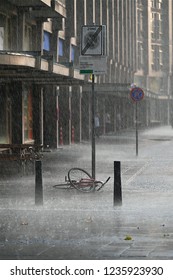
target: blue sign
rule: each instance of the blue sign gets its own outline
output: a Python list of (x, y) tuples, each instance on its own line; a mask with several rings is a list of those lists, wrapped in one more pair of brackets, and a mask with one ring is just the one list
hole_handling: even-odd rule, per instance
[(142, 89), (138, 87), (135, 87), (131, 89), (130, 94), (131, 98), (135, 101), (141, 101), (143, 99), (144, 95), (144, 93)]

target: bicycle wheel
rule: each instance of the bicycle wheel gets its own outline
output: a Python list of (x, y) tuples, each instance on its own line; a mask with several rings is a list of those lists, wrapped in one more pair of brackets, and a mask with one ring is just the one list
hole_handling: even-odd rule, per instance
[(91, 192), (95, 190), (95, 187), (94, 180), (90, 174), (86, 171), (80, 168), (71, 168), (68, 172), (68, 178), (71, 185), (76, 189), (82, 192)]

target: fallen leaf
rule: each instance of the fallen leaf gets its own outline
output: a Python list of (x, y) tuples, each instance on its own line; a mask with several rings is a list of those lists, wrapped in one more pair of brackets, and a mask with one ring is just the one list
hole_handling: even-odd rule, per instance
[(128, 235), (123, 239), (126, 240), (132, 240), (132, 237), (129, 235)]

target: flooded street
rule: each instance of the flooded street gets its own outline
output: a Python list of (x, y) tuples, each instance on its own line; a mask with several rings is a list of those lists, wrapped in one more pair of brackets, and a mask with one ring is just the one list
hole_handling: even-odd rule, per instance
[[(103, 181), (110, 176), (110, 180), (100, 192), (83, 193), (73, 189), (60, 189), (52, 187), (57, 183), (64, 182), (64, 178), (71, 167), (81, 167), (91, 173), (91, 150), (90, 143), (83, 143), (79, 145), (65, 146), (53, 151), (44, 153), (43, 164), (43, 206), (35, 206), (35, 179), (31, 165), (29, 175), (15, 174), (15, 168), (11, 170), (11, 174), (7, 176), (7, 167), (3, 166), (1, 170), (2, 174), (0, 182), (0, 259), (135, 259), (173, 259), (173, 218), (172, 214), (173, 206), (173, 150), (172, 146), (173, 140), (173, 132), (171, 127), (167, 126), (162, 128), (140, 131), (139, 144), (139, 156), (135, 156), (135, 136), (133, 131), (126, 132), (116, 135), (101, 136), (96, 143), (96, 178)], [(121, 161), (122, 206), (114, 206), (113, 201), (114, 179), (113, 161)]]

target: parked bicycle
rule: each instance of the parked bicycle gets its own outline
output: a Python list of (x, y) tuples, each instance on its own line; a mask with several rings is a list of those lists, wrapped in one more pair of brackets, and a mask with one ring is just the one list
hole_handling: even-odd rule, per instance
[(54, 185), (53, 187), (62, 188), (74, 188), (82, 192), (89, 192), (98, 191), (102, 189), (105, 184), (109, 181), (110, 177), (107, 178), (105, 182), (98, 180), (94, 179), (88, 172), (83, 169), (79, 168), (72, 168), (68, 171), (68, 175), (65, 178), (65, 182)]

